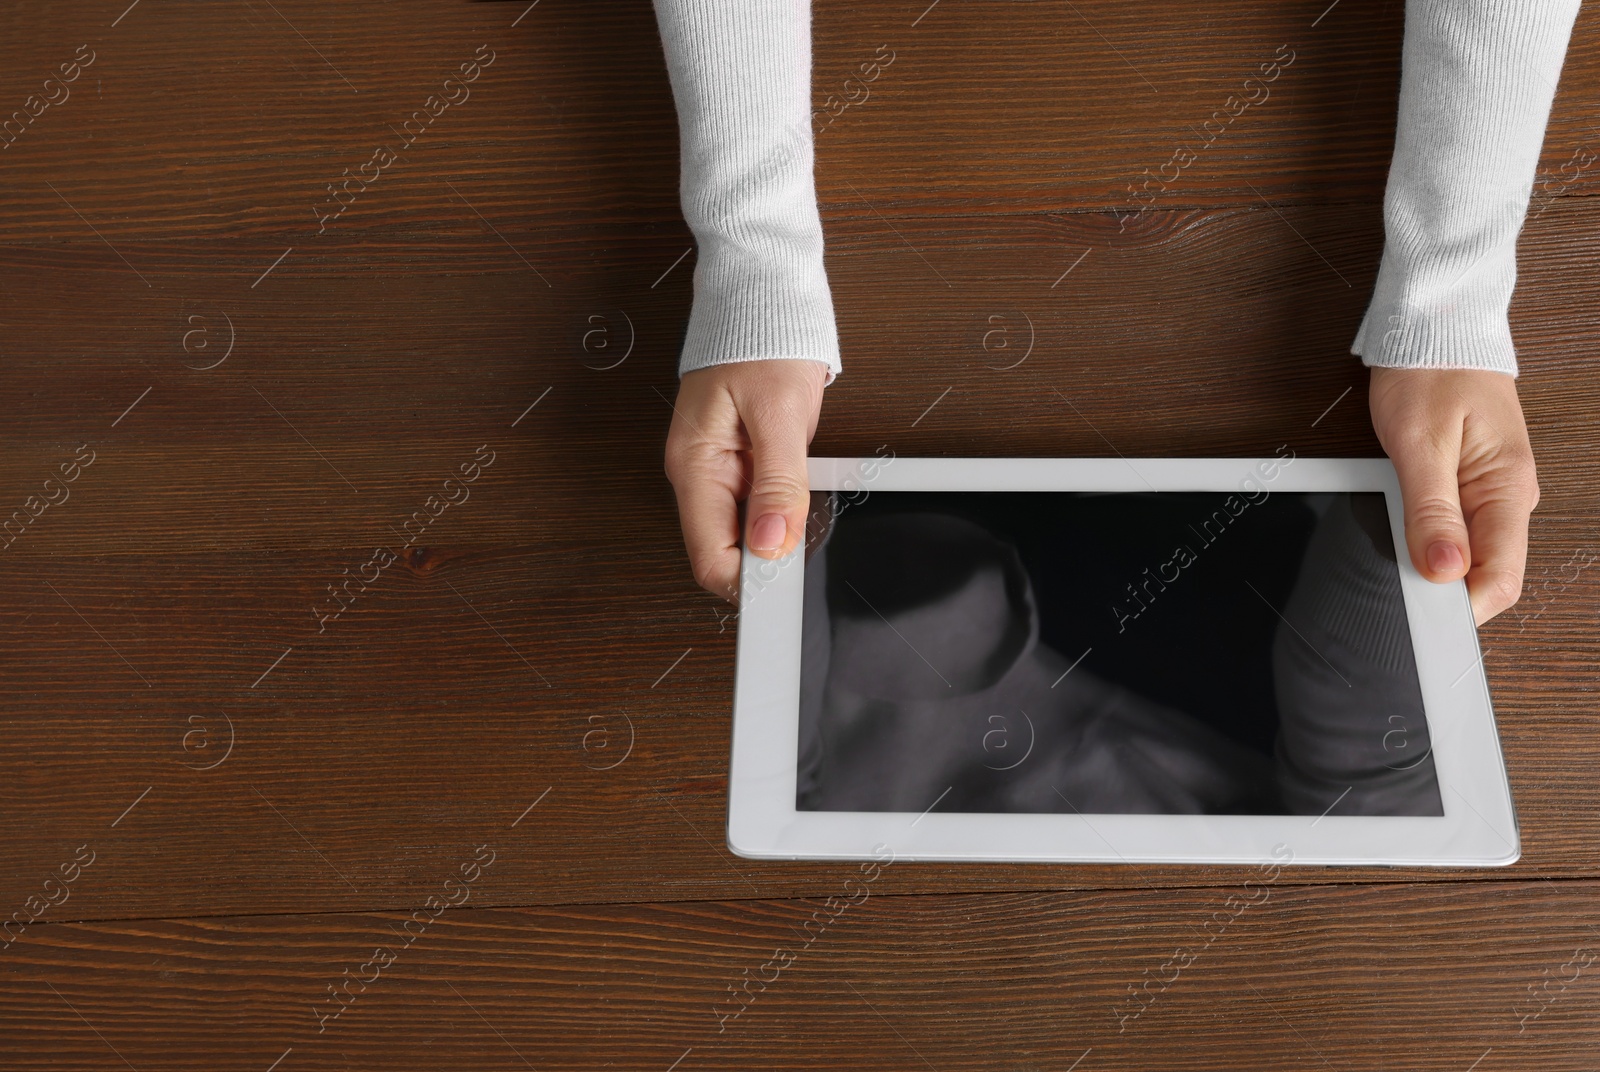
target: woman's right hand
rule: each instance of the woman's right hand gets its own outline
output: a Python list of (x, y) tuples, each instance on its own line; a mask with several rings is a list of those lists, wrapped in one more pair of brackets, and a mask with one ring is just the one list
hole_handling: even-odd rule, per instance
[(732, 362), (702, 368), (683, 375), (666, 444), (665, 471), (676, 492), (684, 540), (695, 580), (704, 588), (737, 604), (741, 548), (740, 502), (746, 502), (744, 544), (763, 558), (782, 558), (804, 537), (809, 498), (807, 451), (816, 430), (829, 368), (824, 362), (807, 359), (764, 359)]

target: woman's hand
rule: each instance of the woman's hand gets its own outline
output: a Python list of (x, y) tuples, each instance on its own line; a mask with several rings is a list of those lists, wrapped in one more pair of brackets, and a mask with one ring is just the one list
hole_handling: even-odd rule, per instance
[(807, 359), (765, 359), (730, 362), (683, 374), (666, 446), (665, 471), (676, 493), (682, 528), (694, 578), (705, 589), (737, 603), (741, 543), (738, 504), (746, 499), (746, 542), (753, 552), (766, 558), (781, 558), (804, 536), (809, 497), (806, 453), (817, 426), (829, 366)]
[(1465, 575), (1475, 621), (1479, 626), (1514, 604), (1520, 596), (1526, 563), (1529, 517), (1540, 499), (1535, 464), (1513, 377), (1498, 371), (1372, 367), (1369, 400), (1375, 432), (1398, 472), (1404, 505), (1406, 542), (1413, 565), (1428, 580), (1447, 583)]

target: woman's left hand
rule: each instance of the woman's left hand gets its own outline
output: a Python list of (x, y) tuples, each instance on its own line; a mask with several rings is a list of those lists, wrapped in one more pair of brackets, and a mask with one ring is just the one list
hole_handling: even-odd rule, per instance
[(1398, 472), (1404, 507), (1406, 540), (1412, 563), (1426, 579), (1443, 583), (1465, 577), (1476, 624), (1481, 625), (1513, 605), (1520, 596), (1526, 564), (1529, 519), (1540, 498), (1535, 463), (1513, 376), (1490, 370), (1372, 367), (1369, 400), (1374, 430)]

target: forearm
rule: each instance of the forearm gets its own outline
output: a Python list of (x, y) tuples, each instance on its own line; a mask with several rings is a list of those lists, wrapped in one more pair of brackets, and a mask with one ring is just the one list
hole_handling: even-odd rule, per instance
[(1516, 278), (1516, 244), (1525, 216), (1552, 103), (1580, 0), (1407, 0), (1395, 148), (1384, 199), (1385, 247), (1373, 295), (1351, 350), (1370, 366), (1492, 369), (1517, 375), (1517, 364), (1507, 314)]
[(680, 374), (729, 361), (795, 357), (826, 362), (832, 376), (840, 371), (839, 344), (823, 257), (823, 238), (813, 178), (813, 139), (810, 116), (810, 0), (653, 0), (678, 114), (681, 152), (680, 189), (683, 212), (698, 244), (693, 302), (679, 367)]

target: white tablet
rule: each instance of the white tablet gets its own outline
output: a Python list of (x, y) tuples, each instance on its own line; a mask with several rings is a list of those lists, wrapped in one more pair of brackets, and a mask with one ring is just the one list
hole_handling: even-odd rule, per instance
[(1405, 554), (1401, 492), (1388, 459), (1297, 458), (1287, 447), (1267, 459), (1059, 459), (811, 458), (812, 513), (806, 542), (780, 561), (742, 556), (727, 839), (731, 851), (750, 858), (952, 860), (1486, 866), (1515, 862), (1520, 840), (1466, 587), (1424, 580)]

